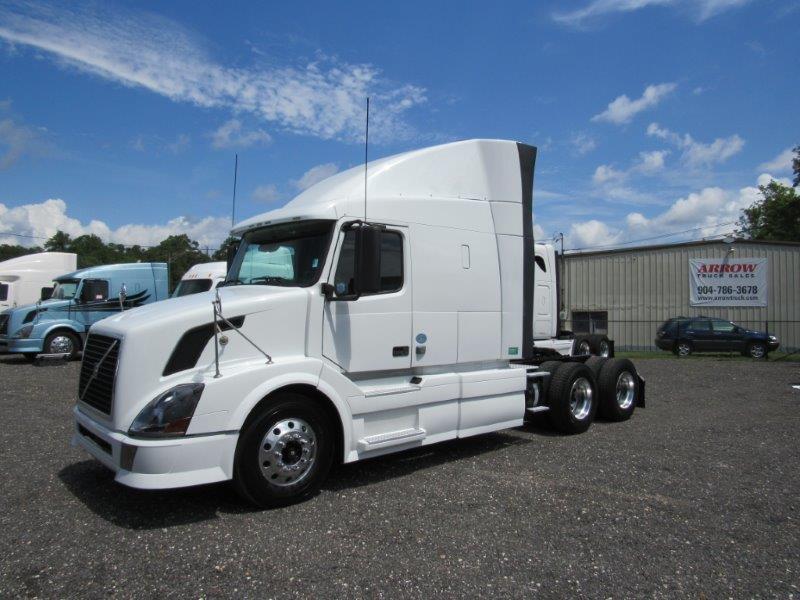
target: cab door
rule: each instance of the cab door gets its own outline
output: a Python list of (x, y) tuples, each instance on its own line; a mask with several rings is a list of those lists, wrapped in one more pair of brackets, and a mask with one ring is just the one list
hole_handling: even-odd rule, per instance
[(334, 296), (324, 304), (323, 331), (323, 355), (350, 373), (384, 371), (410, 368), (411, 358), (412, 299), (410, 278), (408, 274), (409, 256), (408, 228), (388, 226), (381, 234), (381, 292), (362, 296), (356, 299), (346, 299), (353, 294), (353, 280), (355, 269), (355, 233), (352, 229), (340, 232), (333, 270), (329, 281), (335, 288)]

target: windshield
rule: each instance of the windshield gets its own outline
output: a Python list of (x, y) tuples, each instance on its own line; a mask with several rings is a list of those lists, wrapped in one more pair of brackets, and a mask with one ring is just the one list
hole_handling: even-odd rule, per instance
[(318, 281), (330, 243), (334, 221), (307, 221), (276, 225), (245, 233), (225, 285), (250, 284), (272, 285), (291, 287), (309, 287)]
[(72, 280), (68, 281), (61, 281), (55, 282), (55, 286), (51, 298), (60, 300), (67, 299), (71, 299), (75, 297), (78, 286), (80, 282), (79, 280)]
[(10, 284), (4, 283), (0, 283), (0, 301), (4, 301), (8, 300)]
[(178, 297), (207, 291), (211, 289), (212, 283), (212, 279), (194, 279), (192, 280), (182, 280), (173, 293), (172, 297)]

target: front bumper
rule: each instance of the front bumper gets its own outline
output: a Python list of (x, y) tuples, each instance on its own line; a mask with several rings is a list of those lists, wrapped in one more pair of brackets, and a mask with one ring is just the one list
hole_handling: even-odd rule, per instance
[(115, 481), (130, 487), (142, 489), (168, 489), (212, 483), (231, 479), (238, 432), (232, 432), (176, 438), (147, 440), (132, 438), (123, 433), (112, 430), (90, 418), (76, 406), (73, 411), (75, 419), (75, 429), (71, 445), (81, 447), (104, 465), (115, 472)]
[(780, 347), (780, 343), (776, 340), (772, 341), (768, 341), (767, 343), (767, 347), (769, 351), (773, 351), (778, 349)]
[(659, 349), (663, 350), (672, 351), (674, 344), (674, 340), (670, 339), (660, 338), (655, 338), (655, 344)]
[(0, 337), (0, 354), (15, 353), (41, 353), (43, 350), (43, 340), (35, 338), (20, 338)]

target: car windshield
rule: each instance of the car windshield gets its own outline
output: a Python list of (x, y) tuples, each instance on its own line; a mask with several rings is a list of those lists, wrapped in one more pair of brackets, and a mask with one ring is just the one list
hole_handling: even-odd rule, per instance
[(55, 286), (51, 298), (54, 299), (71, 299), (75, 297), (78, 286), (80, 282), (79, 280), (68, 280), (66, 281), (61, 281), (55, 282)]
[(203, 292), (210, 290), (213, 283), (211, 279), (203, 278), (204, 279), (182, 280), (173, 293), (172, 297), (178, 297)]
[(276, 225), (252, 231), (245, 234), (224, 285), (271, 285), (289, 287), (307, 287), (316, 283), (320, 275), (330, 243), (334, 222), (316, 220)]

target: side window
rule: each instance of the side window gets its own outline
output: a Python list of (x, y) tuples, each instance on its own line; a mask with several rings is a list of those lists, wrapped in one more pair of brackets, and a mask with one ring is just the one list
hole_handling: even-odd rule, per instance
[(93, 302), (102, 301), (108, 299), (109, 287), (108, 281), (96, 279), (98, 280), (85, 280), (83, 284), (83, 288), (81, 293), (81, 297), (84, 302)]
[(713, 321), (713, 330), (715, 331), (730, 333), (735, 330), (735, 325), (730, 322), (722, 320), (717, 320)]
[(535, 263), (543, 272), (547, 272), (547, 270), (545, 262), (543, 257), (539, 255), (535, 256)]
[[(389, 293), (400, 290), (403, 286), (403, 258), (402, 235), (392, 231), (383, 231), (381, 241), (381, 293)], [(354, 294), (355, 252), (355, 233), (352, 229), (345, 233), (334, 278), (335, 291), (338, 296)]]
[(711, 330), (710, 322), (706, 320), (698, 320), (696, 321), (692, 321), (689, 326), (689, 329), (696, 330), (707, 331)]

